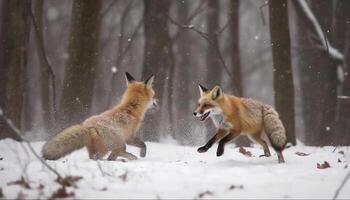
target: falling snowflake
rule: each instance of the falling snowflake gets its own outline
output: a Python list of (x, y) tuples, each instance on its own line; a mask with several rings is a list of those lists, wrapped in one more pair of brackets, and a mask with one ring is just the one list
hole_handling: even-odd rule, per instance
[(331, 129), (331, 127), (329, 126), (324, 127), (326, 128), (326, 131), (330, 131)]
[(111, 70), (113, 74), (117, 73), (117, 67), (116, 66), (113, 66), (112, 65)]

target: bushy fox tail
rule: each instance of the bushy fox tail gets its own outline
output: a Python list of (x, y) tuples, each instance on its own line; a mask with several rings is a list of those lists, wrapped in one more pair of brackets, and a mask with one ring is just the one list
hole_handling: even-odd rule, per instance
[(277, 151), (282, 151), (287, 143), (287, 139), (284, 126), (283, 126), (282, 122), (279, 117), (278, 113), (275, 110), (275, 109), (270, 106), (264, 106), (263, 111), (263, 115), (264, 127), (266, 134), (270, 140), (272, 147)]
[(82, 148), (84, 145), (84, 137), (87, 133), (87, 130), (81, 125), (74, 125), (72, 126), (67, 128), (62, 131), (55, 136), (45, 144), (42, 150), (42, 155), (44, 159), (52, 160), (56, 160), (74, 151), (75, 150)]

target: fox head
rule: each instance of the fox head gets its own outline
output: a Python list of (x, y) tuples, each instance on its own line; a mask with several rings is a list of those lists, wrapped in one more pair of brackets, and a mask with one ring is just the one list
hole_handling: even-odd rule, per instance
[(154, 75), (152, 75), (148, 78), (145, 80), (140, 82), (135, 80), (135, 79), (132, 75), (127, 72), (125, 72), (125, 76), (127, 85), (127, 89), (124, 94), (123, 96), (123, 100), (125, 101), (129, 101), (135, 104), (142, 104), (146, 105), (146, 109), (156, 105), (156, 100), (154, 99), (155, 93), (153, 89), (153, 87)]
[(201, 121), (202, 121), (206, 120), (209, 116), (221, 114), (222, 113), (219, 102), (223, 99), (223, 93), (220, 87), (219, 86), (215, 86), (212, 90), (210, 90), (199, 84), (200, 97), (198, 101), (198, 105), (193, 114), (195, 117), (199, 117)]

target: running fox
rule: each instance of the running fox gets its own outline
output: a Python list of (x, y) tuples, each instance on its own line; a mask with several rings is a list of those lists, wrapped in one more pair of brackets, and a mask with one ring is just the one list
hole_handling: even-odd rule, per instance
[(136, 137), (136, 133), (140, 127), (146, 111), (155, 103), (154, 98), (155, 93), (152, 86), (154, 75), (151, 76), (143, 82), (137, 82), (127, 71), (125, 75), (127, 83), (127, 88), (123, 95), (120, 103), (112, 109), (106, 111), (101, 114), (90, 117), (80, 124), (77, 124), (67, 128), (59, 133), (45, 144), (42, 150), (42, 154), (45, 159), (54, 160), (58, 159), (76, 150), (86, 146), (89, 154), (89, 158), (94, 160), (101, 159), (111, 150), (108, 160), (114, 160), (119, 156), (132, 160), (137, 160), (136, 156), (130, 153), (126, 152), (126, 144), (132, 145), (141, 148), (140, 153), (141, 158), (146, 156), (146, 147), (145, 143)]
[(200, 96), (198, 106), (193, 114), (197, 117), (199, 117), (202, 122), (210, 116), (218, 130), (214, 137), (208, 141), (205, 145), (199, 148), (197, 152), (201, 153), (206, 152), (215, 142), (220, 141), (217, 150), (217, 156), (221, 156), (224, 152), (224, 147), (226, 143), (241, 135), (246, 135), (253, 141), (261, 145), (264, 150), (264, 156), (270, 157), (271, 155), (267, 143), (262, 137), (265, 133), (271, 144), (277, 154), (279, 163), (285, 163), (282, 151), (286, 144), (287, 140), (284, 127), (277, 112), (269, 105), (267, 105), (252, 99), (241, 98), (224, 94), (219, 86), (215, 86), (212, 90), (210, 90), (199, 84)]

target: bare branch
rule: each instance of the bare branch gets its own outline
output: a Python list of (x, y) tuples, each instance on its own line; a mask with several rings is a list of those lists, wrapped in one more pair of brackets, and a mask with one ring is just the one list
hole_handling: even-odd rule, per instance
[[(188, 24), (199, 14), (203, 11), (202, 6), (207, 2), (205, 1), (201, 1), (201, 2), (198, 7), (194, 10), (193, 14), (189, 16), (187, 20), (186, 19), (185, 23)], [(178, 39), (181, 34), (183, 30), (184, 29), (181, 29), (177, 31), (174, 35), (171, 40), (171, 43), (173, 43)]]
[(262, 21), (264, 26), (265, 24), (266, 26), (266, 22), (263, 10), (263, 8), (269, 5), (269, 2), (267, 1), (265, 1), (264, 4), (259, 7), (260, 12)]
[(295, 9), (300, 15), (306, 19), (305, 21), (308, 25), (309, 28), (314, 32), (317, 37), (317, 39), (320, 43), (322, 50), (326, 51), (329, 55), (332, 58), (338, 61), (343, 62), (344, 58), (343, 54), (337, 49), (332, 46), (329, 42), (316, 18), (307, 4), (306, 1), (302, 0), (294, 0), (296, 1), (291, 1), (294, 5), (296, 9)]
[(341, 184), (337, 189), (334, 195), (333, 200), (337, 199), (340, 193), (340, 191), (341, 191), (348, 180), (350, 176), (350, 171), (349, 171), (343, 180)]
[(101, 13), (100, 17), (101, 19), (105, 17), (105, 16), (117, 2), (120, 2), (118, 0), (114, 0), (113, 2), (109, 4), (105, 10)]
[(11, 120), (5, 116), (3, 111), (0, 107), (0, 116), (5, 122), (13, 131), (16, 135), (17, 137), (21, 138), (21, 140), (25, 142), (30, 150), (37, 159), (52, 172), (60, 179), (63, 177), (54, 169), (48, 164), (47, 165), (46, 161), (41, 158), (35, 151), (31, 145), (29, 141), (22, 137), (22, 134), (20, 130), (13, 124), (12, 120)]
[(47, 68), (46, 72), (47, 72), (51, 80), (52, 92), (52, 100), (54, 113), (56, 113), (57, 109), (56, 108), (56, 92), (55, 79), (55, 75), (53, 71), (53, 69), (48, 60), (47, 57), (44, 45), (43, 35), (42, 34), (39, 30), (39, 28), (33, 13), (32, 9), (30, 9), (30, 14), (32, 22), (34, 27), (36, 39), (37, 39), (37, 43), (38, 49), (40, 54), (43, 59), (46, 69)]
[(184, 25), (177, 22), (172, 18), (170, 17), (168, 13), (164, 13), (170, 22), (171, 23), (177, 26), (182, 29), (186, 30), (190, 30), (196, 33), (206, 40), (215, 50), (219, 59), (221, 63), (221, 65), (224, 69), (226, 73), (227, 73), (231, 80), (235, 80), (233, 78), (233, 76), (229, 70), (223, 58), (219, 48), (218, 44), (211, 40), (207, 33), (201, 31), (197, 29), (192, 25)]

